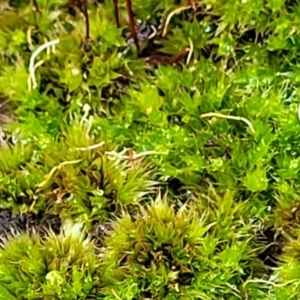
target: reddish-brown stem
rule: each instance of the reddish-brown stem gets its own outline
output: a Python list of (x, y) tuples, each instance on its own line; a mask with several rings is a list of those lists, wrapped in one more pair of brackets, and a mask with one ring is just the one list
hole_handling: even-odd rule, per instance
[(40, 12), (39, 7), (36, 0), (33, 0), (33, 4), (35, 8), (36, 11), (39, 12)]
[(185, 50), (182, 50), (178, 53), (175, 55), (171, 57), (170, 56), (169, 64), (171, 64), (177, 62), (182, 58), (186, 55), (185, 54), (190, 50), (187, 49), (183, 49)]
[(75, 0), (69, 0), (69, 6), (73, 8), (75, 7)]
[[(88, 40), (90, 37), (90, 25), (88, 12), (87, 5), (87, 0), (83, 0), (82, 9), (83, 7), (83, 13), (85, 18), (86, 28), (86, 39)], [(73, 1), (75, 0), (71, 0)]]
[(135, 28), (134, 19), (133, 13), (131, 0), (126, 0), (126, 6), (129, 19), (130, 27), (132, 36), (137, 50), (137, 54), (139, 58), (140, 55), (140, 49), (138, 41), (137, 33)]
[(155, 54), (150, 56), (147, 60), (150, 64), (154, 66), (163, 65), (167, 65), (175, 63), (182, 59), (187, 52), (189, 51), (188, 49), (184, 49), (175, 55), (171, 57), (163, 55)]
[(118, 0), (113, 0), (114, 6), (114, 12), (116, 24), (116, 25), (119, 29), (120, 25), (119, 15), (118, 6)]
[(134, 162), (133, 153), (132, 149), (129, 149), (128, 152), (129, 159), (131, 166), (132, 169), (134, 169)]
[(196, 4), (198, 3), (194, 2), (194, 0), (188, 0), (187, 2), (189, 3), (187, 4), (193, 7), (193, 9), (196, 9), (198, 5)]

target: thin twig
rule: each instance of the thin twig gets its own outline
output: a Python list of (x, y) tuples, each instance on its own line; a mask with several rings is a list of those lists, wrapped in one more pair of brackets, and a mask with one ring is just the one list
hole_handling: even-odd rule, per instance
[[(149, 155), (165, 155), (169, 154), (165, 151), (166, 152), (160, 152), (152, 150), (148, 151), (145, 151), (137, 154), (136, 152), (132, 151), (132, 155), (123, 155), (114, 151), (107, 151), (106, 154), (117, 157), (121, 159), (130, 159), (135, 160), (141, 157), (143, 157)], [(131, 150), (126, 148), (120, 153), (128, 152), (126, 151)]]
[(117, 294), (114, 290), (113, 288), (112, 291), (113, 295), (118, 299), (116, 300), (122, 300)]
[(74, 148), (74, 150), (83, 151), (95, 150), (96, 149), (102, 147), (105, 143), (105, 141), (101, 142), (97, 144), (92, 145), (85, 147), (78, 147)]
[[(34, 66), (34, 71), (45, 62), (42, 60), (38, 61)], [(28, 86), (28, 90), (30, 91), (32, 86), (31, 83), (32, 85), (31, 78), (29, 77), (27, 82)]]
[(247, 119), (243, 117), (238, 116), (226, 115), (218, 113), (211, 112), (213, 113), (208, 113), (200, 115), (200, 118), (204, 118), (215, 117), (226, 119), (234, 120), (238, 121), (242, 121), (247, 124), (252, 132), (255, 133), (255, 131), (251, 122)]
[(191, 5), (188, 6), (180, 7), (176, 9), (171, 12), (170, 13), (167, 18), (165, 24), (162, 34), (163, 38), (165, 36), (167, 32), (168, 26), (172, 17), (176, 14), (178, 14), (185, 10), (187, 10), (191, 8)]
[(44, 63), (44, 60), (41, 60), (39, 61), (35, 64), (34, 69), (35, 70)]
[[(131, 163), (138, 158), (148, 155), (163, 154), (167, 154), (167, 152), (148, 151), (142, 152), (138, 154), (132, 151), (132, 156), (131, 154), (127, 155), (122, 154), (126, 152), (131, 149), (125, 148), (124, 150), (119, 153), (118, 153), (114, 151), (108, 151), (104, 153), (111, 156), (119, 157), (117, 158), (122, 159), (127, 159), (131, 160)], [(52, 168), (48, 174), (46, 175), (44, 180), (40, 183), (35, 186), (38, 188), (37, 192), (43, 187), (47, 184), (57, 170), (59, 170), (64, 166), (69, 165), (76, 164), (82, 161), (82, 159), (77, 160), (67, 161), (61, 163), (58, 165)], [(82, 147), (74, 148), (74, 150), (84, 151), (97, 149), (105, 144), (104, 140), (103, 142), (85, 147)]]
[[(34, 90), (37, 86), (37, 83), (35, 75), (35, 60), (38, 55), (44, 50), (51, 46), (53, 46), (59, 43), (59, 39), (55, 39), (55, 40), (47, 42), (38, 47), (33, 53), (30, 58), (29, 69), (29, 77), (31, 82), (32, 82)], [(31, 88), (32, 87), (28, 87), (30, 91)]]
[(189, 48), (185, 48), (185, 49), (179, 52), (175, 55), (171, 57), (170, 58), (169, 63), (172, 64), (178, 62), (182, 57), (186, 55), (186, 53), (190, 52), (190, 49)]
[(129, 159), (129, 156), (125, 155), (122, 154), (126, 153), (129, 149), (127, 148), (125, 148), (119, 153), (115, 151), (106, 151), (106, 153), (107, 155), (116, 157), (120, 159)]
[(33, 0), (33, 4), (35, 8), (36, 12), (41, 13), (41, 10), (40, 12), (39, 7), (36, 0)]
[[(49, 56), (51, 53), (51, 46), (50, 46), (46, 48), (46, 54)], [(45, 44), (46, 43), (48, 42), (46, 37), (43, 38)]]
[(135, 25), (133, 13), (131, 0), (126, 0), (126, 6), (129, 19), (129, 22), (132, 36), (137, 50), (137, 54), (139, 58), (140, 55), (140, 48), (138, 40), (137, 33), (135, 27)]
[(89, 139), (89, 134), (93, 124), (93, 116), (90, 116), (89, 120), (88, 121), (88, 125), (86, 131), (86, 138)]
[(49, 173), (45, 176), (45, 180), (37, 185), (37, 186), (39, 189), (46, 185), (57, 170), (61, 169), (63, 166), (68, 165), (74, 164), (78, 163), (82, 161), (82, 159), (79, 160), (67, 161), (61, 163), (57, 166), (53, 167)]
[(152, 34), (148, 36), (148, 40), (152, 39), (153, 38), (157, 35), (157, 31), (155, 27), (156, 26), (151, 25), (151, 27), (153, 31), (153, 33)]
[(92, 108), (88, 105), (90, 104), (84, 104), (83, 106), (83, 110), (84, 114), (81, 119), (80, 122), (80, 126), (84, 125), (83, 124), (83, 123), (87, 117), (91, 109)]
[(133, 153), (132, 149), (129, 149), (128, 152), (129, 156), (128, 154), (129, 158), (129, 159), (131, 166), (131, 168), (134, 169), (134, 165), (135, 167), (134, 162)]
[(87, 5), (87, 0), (83, 0), (83, 6), (82, 4), (83, 9), (83, 13), (85, 18), (86, 30), (86, 39), (87, 41), (90, 37), (90, 25), (88, 12)]
[(32, 26), (29, 26), (27, 32), (27, 40), (30, 47), (31, 48), (33, 47), (31, 35), (32, 30), (36, 27)]
[(118, 10), (118, 0), (113, 0), (114, 6), (114, 12), (116, 24), (117, 27), (120, 28), (119, 11)]
[(188, 0), (189, 5), (193, 8), (194, 11), (198, 10), (197, 9), (197, 3), (192, 0)]
[(168, 56), (157, 54), (151, 55), (151, 56), (146, 58), (145, 60), (150, 64), (154, 66), (163, 65), (167, 65), (175, 63), (179, 61), (183, 56), (191, 50), (188, 48), (186, 48), (184, 49), (176, 54), (176, 55), (170, 57)]
[(280, 288), (288, 285), (289, 284), (296, 282), (298, 280), (290, 280), (286, 282), (281, 284), (277, 284), (271, 281), (269, 281), (261, 279), (255, 279), (251, 280), (247, 280), (243, 285), (244, 287), (249, 283), (260, 283), (264, 284), (271, 285), (274, 287), (278, 287)]
[(189, 52), (186, 62), (187, 66), (189, 64), (192, 57), (193, 51), (194, 51), (194, 47), (192, 39), (190, 37), (188, 38), (190, 46), (189, 48)]

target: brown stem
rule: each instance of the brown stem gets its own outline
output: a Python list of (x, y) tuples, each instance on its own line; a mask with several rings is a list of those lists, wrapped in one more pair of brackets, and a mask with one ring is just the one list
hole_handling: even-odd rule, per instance
[(33, 4), (35, 8), (36, 11), (39, 12), (40, 12), (38, 4), (36, 0), (33, 0)]
[(188, 0), (187, 3), (188, 1), (188, 5), (190, 5), (193, 9), (194, 11), (197, 10), (197, 6), (198, 6), (197, 2), (196, 2), (193, 0)]
[(126, 0), (126, 6), (129, 19), (130, 27), (132, 36), (134, 40), (135, 45), (137, 50), (137, 54), (139, 58), (140, 56), (140, 49), (138, 41), (136, 29), (135, 30), (134, 18), (132, 9), (132, 5), (131, 0)]
[(69, 6), (73, 8), (75, 7), (75, 0), (69, 0)]
[[(86, 28), (86, 39), (87, 41), (90, 37), (90, 25), (88, 12), (87, 5), (87, 0), (83, 0), (82, 9), (83, 7), (83, 13), (85, 18)], [(73, 2), (74, 2), (74, 0), (70, 0)]]
[(178, 53), (175, 55), (171, 57), (163, 55), (157, 54), (152, 55), (147, 59), (146, 59), (150, 64), (154, 66), (163, 65), (167, 65), (175, 63), (182, 59), (184, 56), (189, 50), (190, 49), (185, 49), (183, 50), (182, 50)]
[(190, 49), (186, 49), (182, 50), (178, 53), (175, 55), (171, 57), (170, 56), (169, 64), (171, 64), (177, 62), (183, 57), (185, 56), (185, 55), (189, 50)]
[(119, 15), (118, 6), (118, 0), (113, 0), (114, 6), (114, 12), (116, 24), (116, 25), (119, 29), (120, 25)]

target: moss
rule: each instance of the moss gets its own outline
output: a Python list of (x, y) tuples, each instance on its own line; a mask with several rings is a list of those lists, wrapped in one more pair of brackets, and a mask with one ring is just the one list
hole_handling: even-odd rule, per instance
[[(90, 239), (74, 242), (72, 261), (60, 259), (49, 277), (63, 283), (53, 292), (46, 281), (44, 237), (28, 235), (18, 235), (3, 243), (1, 267), (9, 278), (1, 283), (2, 293), (6, 298), (67, 299), (91, 297), (113, 299), (296, 299), (298, 294), (297, 277), (290, 269), (296, 270), (299, 259), (294, 250), (298, 238), (299, 178), (299, 66), (299, 1), (272, 0), (262, 1), (132, 0), (140, 53), (132, 41), (132, 29), (124, 0), (119, 2), (119, 28), (115, 19), (114, 1), (88, 1), (89, 40), (87, 36), (84, 3), (76, 0), (72, 10), (64, 0), (19, 1), (1, 1), (0, 9), (0, 208), (16, 213), (58, 214), (64, 225), (70, 218), (74, 223), (83, 222), (85, 231), (97, 241), (97, 248)], [(37, 261), (29, 261), (32, 271), (25, 273), (19, 263), (29, 255), (21, 249), (31, 246)], [(95, 265), (94, 269), (80, 273), (76, 263), (73, 271), (73, 259), (81, 263), (88, 261)], [(60, 249), (64, 243), (63, 235), (51, 233), (49, 239)], [(55, 45), (42, 50), (33, 60), (33, 54), (46, 42), (57, 40)], [(282, 237), (275, 254), (270, 250), (278, 236)], [(198, 237), (184, 242), (183, 231)], [(8, 270), (8, 263), (13, 256), (17, 264)], [(266, 257), (269, 252), (274, 263), (271, 268)], [(94, 228), (101, 228), (98, 241)], [(164, 219), (170, 220), (170, 227), (164, 225)], [(163, 197), (162, 203), (151, 200)], [(267, 236), (271, 227), (272, 239)], [(171, 269), (176, 261), (176, 270)]]

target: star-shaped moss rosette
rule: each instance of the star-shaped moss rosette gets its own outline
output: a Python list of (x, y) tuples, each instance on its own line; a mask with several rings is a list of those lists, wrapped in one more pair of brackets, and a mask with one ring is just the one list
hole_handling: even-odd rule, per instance
[(233, 238), (225, 240), (220, 240), (214, 229), (217, 222), (211, 223), (207, 222), (207, 216), (204, 211), (202, 215), (197, 213), (194, 205), (185, 205), (176, 212), (172, 205), (168, 204), (167, 200), (158, 198), (141, 210), (139, 214), (133, 218), (126, 213), (113, 223), (113, 233), (104, 241), (105, 249), (102, 267), (103, 280), (106, 284), (105, 293), (108, 299), (115, 293), (119, 299), (149, 298), (154, 299), (218, 299), (223, 296), (232, 297), (242, 297), (239, 287), (243, 280), (248, 261), (252, 258), (251, 248), (248, 239), (240, 240)]
[(57, 235), (50, 231), (48, 236), (43, 242), (38, 235), (29, 236), (25, 234), (10, 238), (2, 243), (0, 268), (0, 287), (1, 297), (8, 299), (45, 299), (49, 298), (74, 299), (83, 299), (92, 295), (99, 282), (97, 275), (97, 267), (98, 261), (91, 241), (85, 237), (85, 232), (81, 230), (82, 224), (68, 224), (66, 223), (61, 233)]

